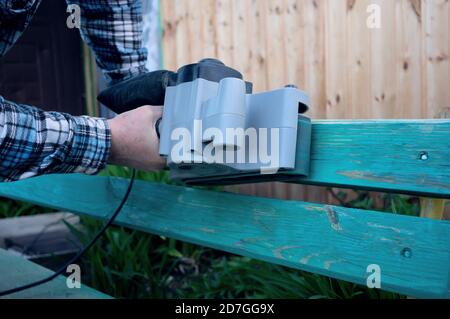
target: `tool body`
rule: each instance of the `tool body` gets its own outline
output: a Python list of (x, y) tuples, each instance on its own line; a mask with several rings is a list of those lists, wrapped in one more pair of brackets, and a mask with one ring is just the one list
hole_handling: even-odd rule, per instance
[[(252, 84), (244, 80), (242, 74), (214, 59), (205, 59), (197, 63), (184, 66), (175, 73), (167, 71), (157, 71), (159, 77), (164, 76), (162, 80), (158, 78), (153, 87), (150, 82), (155, 80), (154, 73), (141, 81), (133, 80), (134, 89), (125, 83), (111, 94), (106, 94), (98, 98), (109, 107), (112, 100), (120, 100), (120, 111), (128, 105), (133, 108), (143, 104), (153, 104), (155, 98), (164, 101), (163, 117), (157, 128), (160, 136), (160, 155), (166, 158), (171, 178), (189, 184), (229, 184), (289, 179), (286, 171), (295, 170), (297, 175), (308, 175), (311, 138), (311, 120), (301, 114), (309, 109), (309, 98), (304, 92), (291, 85), (268, 92), (252, 93)], [(116, 98), (108, 100), (105, 96)]]

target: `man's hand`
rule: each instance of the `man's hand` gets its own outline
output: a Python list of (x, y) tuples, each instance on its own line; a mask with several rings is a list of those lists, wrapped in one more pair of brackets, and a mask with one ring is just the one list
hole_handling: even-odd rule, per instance
[(149, 171), (155, 171), (163, 169), (165, 165), (165, 160), (159, 156), (159, 141), (155, 127), (156, 121), (162, 117), (162, 106), (143, 106), (133, 110), (119, 115), (108, 121), (110, 127), (112, 138), (112, 143), (110, 155), (108, 163), (122, 165)]

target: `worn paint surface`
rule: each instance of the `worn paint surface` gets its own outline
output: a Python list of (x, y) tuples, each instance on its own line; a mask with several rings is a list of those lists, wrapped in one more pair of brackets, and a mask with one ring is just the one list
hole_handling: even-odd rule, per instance
[[(290, 267), (300, 269), (362, 284), (366, 284), (367, 266), (371, 264), (379, 264), (382, 270), (382, 288), (418, 297), (448, 297), (450, 259), (450, 222), (425, 219), (300, 202), (261, 198), (215, 192), (137, 181), (127, 204), (116, 220), (119, 224), (146, 232), (162, 235)], [(0, 183), (0, 195), (30, 201), (34, 203), (100, 218), (106, 218), (114, 211), (125, 191), (128, 182), (124, 179), (75, 175), (55, 175), (35, 178), (14, 183)], [(5, 270), (0, 276), (10, 276)]]
[[(20, 256), (12, 254), (0, 248), (0, 291), (14, 288), (21, 285), (28, 284), (37, 280), (42, 279), (52, 274), (50, 270), (33, 263)], [(65, 277), (61, 276), (48, 283), (27, 290), (3, 297), (4, 299), (17, 298), (23, 299), (27, 298), (39, 299), (43, 298), (48, 299), (104, 299), (110, 297), (86, 286), (82, 285), (80, 289), (71, 289), (67, 288)]]
[[(310, 164), (311, 168), (308, 177), (301, 177), (296, 171), (282, 172), (278, 178), (287, 178), (294, 183), (339, 187), (421, 195), (438, 198), (450, 198), (450, 120), (367, 120), (363, 121), (313, 121)], [(233, 176), (210, 176), (198, 180), (210, 184), (221, 183), (232, 178), (235, 184), (244, 183), (246, 179), (256, 174), (241, 174)], [(297, 162), (304, 160), (304, 154), (297, 150)]]
[(298, 182), (325, 185), (362, 188), (403, 193), (425, 194), (436, 197), (450, 198), (450, 120), (373, 120), (371, 121), (316, 121), (313, 125), (311, 157), (311, 168), (310, 177), (303, 179), (299, 177)]

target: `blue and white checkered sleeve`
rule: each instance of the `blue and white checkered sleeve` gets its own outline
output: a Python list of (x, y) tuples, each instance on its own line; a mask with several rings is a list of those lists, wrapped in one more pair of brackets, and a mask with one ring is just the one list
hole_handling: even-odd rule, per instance
[(103, 70), (109, 85), (111, 85), (148, 71), (145, 66), (147, 59), (147, 51), (142, 44), (143, 35), (142, 6), (141, 0), (67, 0), (67, 4), (75, 4), (80, 7), (81, 21), (81, 34), (84, 41), (92, 48), (95, 53), (98, 66)]
[(51, 112), (46, 112), (31, 106), (17, 104), (7, 101), (0, 97), (0, 181), (13, 181), (50, 173), (74, 173), (95, 174), (105, 167), (111, 146), (111, 134), (107, 121), (103, 119), (84, 116), (78, 117), (63, 113)]

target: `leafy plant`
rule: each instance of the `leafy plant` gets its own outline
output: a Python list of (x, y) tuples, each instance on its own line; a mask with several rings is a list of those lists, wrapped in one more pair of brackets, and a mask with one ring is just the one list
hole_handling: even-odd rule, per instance
[(184, 298), (248, 298), (295, 299), (299, 298), (306, 299), (314, 299), (335, 298), (340, 299), (363, 298), (399, 298), (399, 295), (381, 291), (375, 291), (354, 284), (296, 270), (259, 261), (244, 257), (227, 256), (213, 260), (210, 269), (206, 272), (192, 279), (188, 286), (183, 287), (181, 294)]
[[(118, 227), (112, 227), (96, 246), (91, 248), (83, 260), (83, 269), (89, 270), (82, 280), (88, 285), (117, 298), (273, 298), (307, 298), (311, 299), (326, 298), (348, 299), (353, 298), (402, 298), (396, 294), (377, 290), (373, 290), (347, 282), (341, 281), (280, 266), (230, 254), (158, 236), (151, 235)], [(102, 223), (89, 218), (83, 218), (84, 232), (71, 228), (80, 238), (85, 245), (98, 230)]]
[(27, 216), (40, 214), (47, 213), (54, 210), (46, 208), (41, 207), (28, 203), (14, 200), (6, 198), (0, 198), (0, 218), (9, 218), (23, 216)]
[[(168, 171), (152, 172), (142, 171), (138, 170), (136, 174), (136, 179), (141, 180), (156, 182), (167, 184), (180, 184), (175, 182), (170, 179)], [(131, 170), (130, 168), (112, 165), (108, 165), (106, 169), (99, 174), (103, 176), (107, 176), (120, 177), (127, 178), (131, 176)]]
[(365, 209), (411, 216), (419, 216), (420, 212), (419, 199), (416, 197), (392, 194), (380, 194), (363, 191), (341, 191), (336, 192), (332, 189), (329, 189), (330, 194), (339, 202), (341, 206), (352, 208)]
[[(118, 227), (111, 227), (99, 243), (90, 249), (83, 260), (84, 269), (88, 269), (88, 273), (83, 280), (89, 285), (115, 297), (124, 298), (172, 298), (177, 297), (177, 281), (173, 277), (183, 273), (186, 265), (191, 265), (200, 260), (202, 255), (207, 249), (159, 236), (154, 236)], [(91, 218), (81, 218), (85, 231), (80, 231), (72, 226), (68, 225), (74, 233), (78, 235), (82, 243), (86, 244), (103, 224)]]

